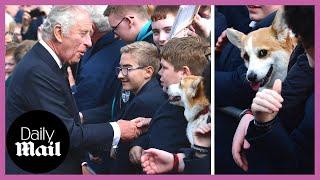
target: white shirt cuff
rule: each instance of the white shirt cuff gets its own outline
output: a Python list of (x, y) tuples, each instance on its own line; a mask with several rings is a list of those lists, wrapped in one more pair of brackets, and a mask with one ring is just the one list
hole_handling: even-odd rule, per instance
[(117, 148), (117, 146), (120, 140), (121, 133), (119, 125), (115, 122), (110, 122), (111, 127), (112, 126), (114, 133), (114, 135), (112, 144), (112, 148)]

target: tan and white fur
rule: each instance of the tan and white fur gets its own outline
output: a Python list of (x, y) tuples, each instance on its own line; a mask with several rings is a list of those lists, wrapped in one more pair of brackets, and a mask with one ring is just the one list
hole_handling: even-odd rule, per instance
[(296, 39), (291, 31), (287, 26), (284, 19), (283, 14), (283, 9), (279, 9), (277, 13), (274, 20), (272, 25), (265, 28), (261, 28), (246, 35), (236, 30), (229, 28), (227, 30), (227, 36), (230, 42), (232, 43), (240, 49), (242, 58), (243, 58), (248, 69), (246, 75), (247, 80), (250, 82), (252, 89), (261, 91), (264, 88), (272, 88), (273, 84), (276, 79), (284, 80), (287, 74), (288, 65), (290, 56), (296, 44)]
[(186, 133), (189, 141), (191, 145), (194, 145), (193, 135), (195, 131), (198, 127), (203, 125), (207, 123), (207, 120), (210, 115), (210, 105), (208, 100), (205, 96), (203, 81), (201, 76), (194, 76), (190, 75), (192, 76), (187, 76), (182, 79), (179, 84), (173, 84), (169, 86), (167, 92), (169, 96), (169, 100), (172, 104), (181, 106), (185, 108), (184, 115), (187, 121), (188, 121)]

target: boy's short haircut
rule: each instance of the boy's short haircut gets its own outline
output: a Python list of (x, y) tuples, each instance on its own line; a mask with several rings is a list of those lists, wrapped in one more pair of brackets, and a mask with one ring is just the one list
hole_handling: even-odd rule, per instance
[(201, 41), (201, 39), (193, 37), (185, 37), (181, 38), (176, 38), (169, 40), (167, 44), (164, 45), (161, 49), (160, 57), (168, 62), (173, 65), (175, 71), (183, 70), (183, 66), (188, 66), (193, 76), (194, 75), (201, 76), (204, 69), (208, 63), (208, 57), (211, 51), (210, 44)]
[(20, 63), (19, 62), (24, 56), (36, 43), (36, 41), (32, 40), (25, 40), (21, 42), (17, 47), (14, 53), (14, 58), (16, 62), (16, 63)]
[(15, 44), (11, 46), (6, 48), (6, 51), (5, 56), (8, 56), (12, 55), (13, 56), (15, 51), (17, 47), (17, 44)]
[(154, 71), (152, 76), (154, 77), (158, 73), (160, 66), (160, 59), (159, 52), (156, 46), (150, 43), (143, 41), (139, 41), (127, 45), (121, 48), (120, 50), (121, 54), (126, 53), (131, 55), (137, 59), (137, 62), (139, 66), (145, 67), (149, 66), (153, 67)]
[(162, 19), (166, 19), (166, 16), (169, 14), (173, 14), (171, 15), (176, 16), (179, 9), (179, 5), (160, 5), (155, 7), (154, 11), (151, 16), (151, 20), (154, 22)]
[(137, 14), (139, 18), (144, 19), (149, 19), (149, 16), (147, 10), (144, 6), (132, 5), (108, 5), (108, 6), (104, 12), (103, 14), (106, 16), (108, 16), (112, 14), (116, 14), (121, 16), (125, 16), (127, 12), (135, 13)]

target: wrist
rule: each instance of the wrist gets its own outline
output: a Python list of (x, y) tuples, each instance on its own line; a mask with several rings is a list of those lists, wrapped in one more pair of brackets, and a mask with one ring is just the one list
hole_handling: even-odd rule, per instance
[(185, 165), (183, 160), (185, 157), (186, 156), (182, 153), (179, 153), (177, 154), (179, 162), (178, 171), (179, 173), (183, 172)]
[(173, 155), (173, 159), (172, 172), (176, 173), (177, 171), (178, 173), (179, 167), (179, 159), (177, 154), (171, 154)]
[(241, 120), (245, 115), (250, 114), (248, 115), (253, 115), (253, 111), (252, 113), (251, 109), (246, 109), (242, 111), (239, 115), (239, 120)]
[(275, 122), (275, 121), (274, 119), (264, 122), (254, 119), (254, 124), (256, 128), (266, 130), (270, 130), (273, 126)]

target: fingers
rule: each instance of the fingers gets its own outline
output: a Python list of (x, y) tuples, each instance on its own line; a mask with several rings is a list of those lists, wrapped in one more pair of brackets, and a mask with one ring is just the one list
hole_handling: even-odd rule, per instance
[(139, 136), (141, 132), (138, 129), (135, 123), (131, 121), (119, 120), (117, 122), (118, 126), (119, 124), (121, 135), (121, 140), (125, 141), (129, 141), (134, 139), (138, 137)]
[(140, 146), (136, 146), (132, 147), (129, 153), (129, 157), (130, 161), (134, 164), (141, 164), (141, 158), (143, 150)]
[(283, 99), (280, 94), (276, 93), (277, 92), (270, 90), (266, 89), (262, 92), (258, 92), (256, 96), (256, 97), (267, 101), (277, 108), (281, 108), (282, 106)]
[(243, 151), (244, 149), (248, 149), (250, 146), (250, 145), (245, 139), (246, 131), (249, 124), (252, 119), (252, 117), (251, 116), (247, 116), (245, 115), (241, 120), (234, 135), (232, 145), (232, 155), (234, 160), (236, 164), (244, 170), (246, 171), (248, 166), (248, 164), (244, 155)]
[(246, 158), (246, 156), (244, 152), (241, 152), (241, 157), (242, 163), (240, 167), (245, 171), (248, 171), (248, 162)]
[(143, 171), (147, 174), (156, 174), (157, 167), (156, 166), (154, 162), (154, 159), (150, 153), (144, 153), (141, 157), (141, 165), (143, 169)]
[(75, 81), (73, 76), (72, 71), (70, 67), (70, 65), (67, 69), (69, 83), (71, 87), (72, 86), (75, 85)]
[(221, 48), (226, 41), (227, 39), (226, 30), (221, 33), (221, 34), (218, 38), (216, 43), (216, 47)]
[(274, 101), (273, 99), (269, 100), (262, 98), (256, 97), (258, 98), (254, 98), (253, 100), (253, 104), (257, 105), (255, 106), (260, 106), (264, 109), (266, 109), (266, 111), (261, 111), (263, 112), (267, 112), (271, 113), (275, 111), (279, 111), (279, 108), (275, 105), (273, 105), (278, 103), (272, 101)]
[(203, 134), (203, 135), (208, 133), (211, 132), (211, 123), (210, 123), (203, 125), (199, 127), (195, 130), (195, 133)]
[(243, 148), (244, 149), (246, 150), (250, 148), (250, 146), (249, 142), (245, 139), (244, 141)]
[(281, 80), (280, 79), (276, 79), (275, 81), (272, 89), (278, 93), (281, 94), (282, 84)]
[(142, 128), (141, 127), (149, 125), (149, 124), (151, 120), (151, 118), (140, 117), (133, 119), (130, 121), (136, 123), (136, 125), (138, 128)]
[[(233, 140), (232, 147), (232, 155), (235, 162), (239, 167), (242, 167), (243, 166), (243, 162), (241, 156), (241, 147), (243, 143), (242, 137), (238, 137), (241, 136), (238, 132), (237, 132), (236, 132)], [(238, 129), (236, 130), (238, 131)]]
[(280, 94), (273, 90), (266, 89), (261, 92), (258, 92), (253, 100), (252, 109), (252, 111), (257, 112), (257, 111), (270, 113), (277, 112), (278, 112), (281, 107), (282, 109), (282, 105), (283, 99)]

